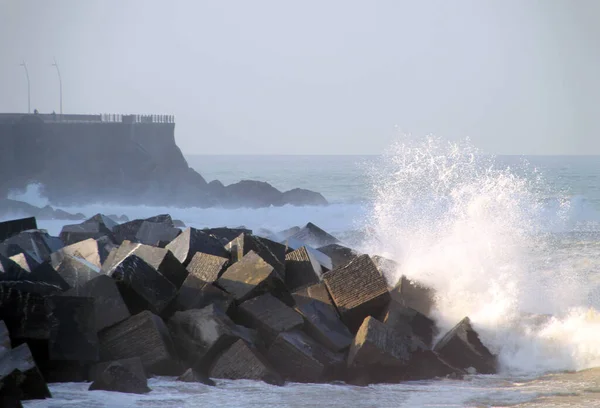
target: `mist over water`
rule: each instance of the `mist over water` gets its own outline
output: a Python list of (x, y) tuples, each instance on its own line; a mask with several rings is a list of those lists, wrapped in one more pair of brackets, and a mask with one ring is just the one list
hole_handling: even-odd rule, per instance
[[(530, 374), (561, 370), (577, 370), (600, 365), (600, 316), (590, 301), (594, 283), (585, 270), (569, 268), (555, 260), (556, 232), (573, 227), (570, 210), (571, 201), (564, 197), (555, 197), (550, 205), (541, 192), (547, 191), (543, 177), (524, 160), (514, 168), (503, 166), (493, 157), (484, 155), (467, 142), (451, 143), (435, 137), (417, 139), (407, 136), (394, 144), (370, 171), (374, 198), (372, 210), (364, 222), (369, 228), (369, 238), (365, 246), (370, 253), (379, 253), (400, 262), (399, 269), (386, 276), (394, 284), (402, 274), (436, 289), (436, 306), (433, 315), (442, 333), (468, 315), (484, 341), (499, 358), (503, 370), (509, 373)], [(537, 316), (533, 314), (548, 314), (553, 316)]]

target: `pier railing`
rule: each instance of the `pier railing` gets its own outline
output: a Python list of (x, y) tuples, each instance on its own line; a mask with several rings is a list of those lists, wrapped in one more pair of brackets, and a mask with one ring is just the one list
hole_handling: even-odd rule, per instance
[(38, 118), (46, 122), (82, 123), (126, 123), (130, 124), (137, 123), (157, 124), (164, 123), (166, 124), (175, 123), (175, 119), (174, 115), (167, 115), (151, 114), (147, 115), (133, 114), (126, 115), (122, 114), (97, 114), (93, 115), (81, 114), (58, 114), (54, 113), (48, 114), (39, 114), (41, 113), (26, 114), (0, 113), (0, 122), (5, 121), (15, 121), (29, 116)]

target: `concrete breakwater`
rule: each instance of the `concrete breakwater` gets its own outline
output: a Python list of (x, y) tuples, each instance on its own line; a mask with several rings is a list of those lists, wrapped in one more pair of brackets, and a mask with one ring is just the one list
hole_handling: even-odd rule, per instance
[(431, 289), (403, 278), (394, 286), (385, 281), (382, 271), (395, 267), (393, 260), (358, 253), (312, 223), (264, 238), (246, 229), (214, 228), (210, 229), (178, 228), (168, 214), (120, 223), (100, 214), (81, 223), (64, 226), (58, 238), (38, 229), (34, 217), (0, 223), (0, 398), (4, 406), (19, 406), (21, 400), (50, 398), (47, 382), (91, 382), (89, 389), (137, 393), (151, 392), (146, 378), (156, 375), (179, 376), (179, 380), (213, 385), (213, 379), (251, 379), (281, 386), (288, 382), (320, 383), (337, 382), (360, 385), (446, 377), (459, 378), (466, 373), (496, 373), (497, 359), (481, 342), (467, 316), (439, 339), (436, 323), (429, 317), (435, 295)]
[[(25, 189), (29, 184), (36, 183), (43, 185), (42, 192), (52, 205), (70, 205), (96, 203), (116, 203), (120, 204), (189, 207), (262, 207), (286, 205), (324, 205), (328, 202), (321, 194), (303, 189), (295, 189), (283, 192), (264, 182), (245, 180), (226, 186), (217, 180), (209, 182), (189, 166), (175, 140), (175, 123), (173, 115), (69, 115), (41, 114), (0, 114), (0, 199), (6, 198), (10, 191)], [(206, 137), (205, 143), (223, 143)]]

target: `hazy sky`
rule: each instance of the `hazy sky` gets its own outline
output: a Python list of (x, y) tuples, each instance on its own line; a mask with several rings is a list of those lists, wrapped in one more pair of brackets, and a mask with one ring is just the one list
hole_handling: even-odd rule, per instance
[(64, 113), (167, 113), (176, 115), (176, 138), (184, 153), (313, 154), (357, 154), (380, 153), (396, 137), (397, 129), (419, 135), (433, 133), (452, 139), (470, 137), (476, 145), (491, 153), (528, 154), (600, 154), (600, 0), (410, 0), (197, 1), (53, 0), (0, 0), (0, 111), (27, 111), (27, 86), (21, 60), (26, 60), (30, 71), (32, 107), (44, 112), (59, 111), (59, 87), (51, 59), (56, 57), (63, 76)]

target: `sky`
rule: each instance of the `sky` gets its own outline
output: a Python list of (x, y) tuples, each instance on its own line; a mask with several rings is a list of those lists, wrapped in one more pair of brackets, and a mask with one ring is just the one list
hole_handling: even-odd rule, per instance
[(0, 0), (0, 112), (27, 112), (27, 83), (21, 62), (26, 61), (30, 74), (32, 107), (42, 112), (59, 111), (59, 84), (52, 58), (57, 60), (63, 79), (63, 105), (65, 113), (105, 113), (174, 114), (176, 119), (176, 141), (185, 154), (379, 154), (403, 132), (419, 136), (433, 134), (453, 140), (469, 137), (477, 147), (494, 154), (600, 154), (600, 1), (594, 0), (289, 0), (182, 0), (169, 2), (150, 0)]

